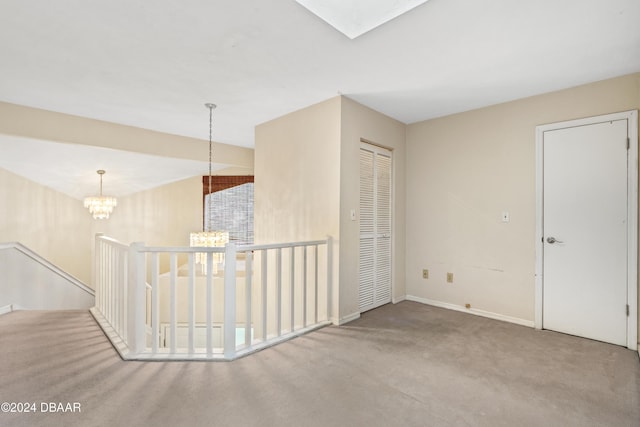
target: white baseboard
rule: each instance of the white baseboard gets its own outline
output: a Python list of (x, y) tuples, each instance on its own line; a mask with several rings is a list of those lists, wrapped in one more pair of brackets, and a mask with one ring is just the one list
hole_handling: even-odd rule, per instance
[(118, 353), (123, 360), (128, 360), (129, 354), (130, 352), (128, 347), (124, 340), (119, 336), (106, 319), (95, 307), (91, 307), (89, 311), (96, 321), (108, 339), (111, 343), (113, 347)]
[(405, 295), (402, 296), (397, 298), (392, 298), (392, 303), (395, 304), (396, 304), (403, 301), (407, 299), (407, 296)]
[(360, 313), (358, 312), (348, 315), (343, 317), (338, 320), (338, 325), (342, 325), (357, 319), (360, 318)]
[(10, 304), (5, 306), (0, 307), (0, 315), (6, 314), (11, 312), (14, 311), (13, 305)]
[(500, 314), (472, 308), (468, 309), (466, 307), (455, 304), (433, 300), (407, 295), (406, 300), (412, 301), (434, 306), (447, 309), (463, 312), (479, 316), (507, 322), (529, 327), (534, 328), (534, 321), (522, 319)]

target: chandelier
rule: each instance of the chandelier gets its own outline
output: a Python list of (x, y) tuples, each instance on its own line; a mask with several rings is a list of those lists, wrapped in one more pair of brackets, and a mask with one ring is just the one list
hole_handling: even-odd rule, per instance
[[(210, 200), (208, 208), (209, 221), (205, 221), (206, 229), (203, 225), (203, 231), (199, 232), (192, 232), (190, 235), (190, 247), (224, 247), (229, 240), (229, 235), (228, 231), (212, 230), (213, 222), (213, 212), (211, 200)], [(210, 198), (211, 196), (212, 166), (212, 113), (217, 105), (210, 103), (204, 104), (209, 110), (209, 163), (208, 192)], [(207, 271), (207, 262), (206, 253), (196, 253), (196, 263), (204, 275)], [(212, 254), (213, 260), (213, 274), (217, 274), (219, 266), (222, 262), (223, 254), (219, 253)]]
[(102, 183), (103, 176), (106, 172), (103, 170), (96, 170), (100, 177), (100, 191), (99, 196), (86, 197), (84, 200), (84, 207), (88, 208), (94, 219), (108, 219), (114, 208), (117, 204), (117, 200), (115, 197), (107, 196), (103, 196), (102, 191), (103, 184)]

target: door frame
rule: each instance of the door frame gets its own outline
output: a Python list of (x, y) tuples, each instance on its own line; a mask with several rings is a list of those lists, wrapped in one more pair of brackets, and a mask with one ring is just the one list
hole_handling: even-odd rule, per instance
[(542, 329), (543, 323), (543, 253), (544, 249), (543, 240), (543, 167), (544, 153), (543, 148), (544, 132), (571, 127), (583, 126), (616, 120), (627, 120), (629, 143), (627, 162), (627, 218), (628, 222), (627, 235), (627, 300), (629, 307), (629, 313), (627, 319), (627, 348), (640, 352), (640, 346), (638, 342), (638, 216), (638, 110), (622, 112), (567, 121), (536, 126), (536, 225), (535, 300), (534, 325), (536, 329)]

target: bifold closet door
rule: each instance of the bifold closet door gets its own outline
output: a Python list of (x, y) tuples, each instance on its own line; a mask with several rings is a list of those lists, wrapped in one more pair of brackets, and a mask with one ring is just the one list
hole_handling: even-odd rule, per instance
[(392, 252), (392, 211), (391, 207), (392, 195), (392, 154), (389, 150), (368, 144), (362, 143), (360, 150), (360, 200), (359, 205), (360, 219), (359, 226), (360, 230), (359, 279), (359, 303), (360, 313), (387, 303), (391, 302)]

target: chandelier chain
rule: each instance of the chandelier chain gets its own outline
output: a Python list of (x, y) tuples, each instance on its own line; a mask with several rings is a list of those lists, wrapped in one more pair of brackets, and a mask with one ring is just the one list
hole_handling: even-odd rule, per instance
[[(212, 114), (217, 105), (210, 103), (205, 103), (205, 107), (209, 108), (209, 171), (208, 194), (204, 198), (205, 206), (202, 207), (208, 212), (208, 221), (203, 217), (203, 232), (194, 232), (190, 234), (190, 247), (223, 247), (229, 240), (229, 231), (213, 231), (213, 209), (212, 186), (212, 162), (213, 158), (212, 139)], [(219, 266), (224, 262), (223, 253), (212, 253), (197, 252), (195, 256), (196, 265), (199, 265), (203, 274), (207, 274), (207, 270), (210, 268), (213, 274), (217, 274)], [(207, 260), (211, 257), (212, 262)]]
[(205, 105), (209, 110), (209, 160), (208, 193), (209, 202), (208, 207), (208, 227), (205, 228), (205, 231), (211, 231), (212, 227), (213, 220), (213, 216), (212, 189), (212, 124), (212, 117), (213, 109), (216, 108), (216, 105), (211, 103), (206, 103)]

